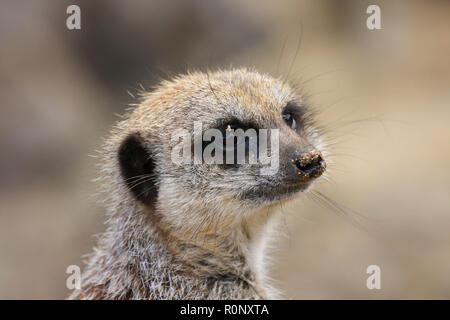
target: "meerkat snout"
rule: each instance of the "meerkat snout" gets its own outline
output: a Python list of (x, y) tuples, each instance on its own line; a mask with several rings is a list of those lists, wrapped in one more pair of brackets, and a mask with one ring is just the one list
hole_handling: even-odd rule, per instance
[(313, 179), (318, 177), (324, 172), (326, 167), (326, 163), (320, 151), (316, 150), (312, 150), (311, 152), (303, 153), (298, 153), (294, 154), (293, 158), (293, 162), (295, 166), (298, 171), (299, 176), (304, 179)]
[(106, 299), (241, 299), (277, 297), (276, 292), (264, 279), (264, 246), (269, 229), (276, 217), (280, 202), (289, 200), (307, 189), (326, 169), (320, 135), (316, 129), (310, 110), (299, 94), (283, 81), (245, 69), (209, 73), (190, 73), (161, 83), (155, 90), (144, 95), (143, 101), (115, 127), (104, 148), (101, 180), (109, 216), (107, 232), (101, 237), (84, 273), (81, 289), (75, 292), (71, 298)]

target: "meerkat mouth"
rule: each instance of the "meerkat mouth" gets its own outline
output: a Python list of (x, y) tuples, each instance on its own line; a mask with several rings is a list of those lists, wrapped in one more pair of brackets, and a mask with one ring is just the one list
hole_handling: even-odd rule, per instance
[(293, 197), (298, 194), (305, 191), (310, 187), (310, 183), (300, 182), (299, 183), (287, 184), (275, 186), (269, 186), (256, 189), (257, 190), (246, 191), (241, 195), (241, 199), (254, 201), (273, 202), (287, 199)]

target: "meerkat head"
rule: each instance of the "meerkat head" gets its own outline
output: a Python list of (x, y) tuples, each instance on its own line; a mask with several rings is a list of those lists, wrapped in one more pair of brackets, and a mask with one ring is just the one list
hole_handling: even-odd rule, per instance
[(118, 126), (113, 141), (115, 146), (113, 158), (117, 163), (118, 172), (117, 177), (125, 193), (142, 207), (163, 220), (165, 224), (179, 229), (205, 225), (223, 225), (230, 226), (294, 196), (306, 190), (325, 170), (325, 160), (319, 148), (320, 138), (314, 128), (308, 108), (297, 94), (285, 82), (251, 71), (240, 69), (210, 73), (192, 73), (164, 82), (156, 89), (144, 97), (144, 101)]

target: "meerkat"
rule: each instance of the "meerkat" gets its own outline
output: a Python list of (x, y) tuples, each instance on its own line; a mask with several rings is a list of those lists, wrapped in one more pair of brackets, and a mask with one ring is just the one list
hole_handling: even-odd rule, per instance
[[(103, 149), (100, 180), (108, 215), (106, 232), (101, 235), (95, 248), (86, 261), (87, 266), (82, 276), (81, 288), (72, 292), (71, 299), (275, 299), (281, 296), (267, 281), (264, 250), (272, 228), (278, 219), (280, 202), (289, 201), (308, 189), (325, 170), (324, 150), (320, 150), (321, 139), (310, 112), (299, 94), (283, 81), (248, 69), (206, 72), (193, 72), (164, 81), (152, 91), (144, 95), (141, 103), (114, 128)], [(231, 128), (276, 128), (279, 133), (279, 164), (277, 172), (271, 175), (261, 175), (257, 165), (197, 164), (175, 165), (171, 158), (174, 142), (171, 136), (178, 129), (194, 131), (194, 121), (202, 121), (203, 129), (216, 128), (223, 131)]]

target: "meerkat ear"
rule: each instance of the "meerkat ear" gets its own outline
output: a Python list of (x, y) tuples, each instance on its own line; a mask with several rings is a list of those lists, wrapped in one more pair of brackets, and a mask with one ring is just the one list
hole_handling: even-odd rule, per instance
[(125, 183), (136, 199), (149, 206), (153, 206), (157, 198), (158, 190), (156, 184), (155, 163), (150, 150), (147, 150), (140, 136), (137, 134), (132, 134), (125, 138), (120, 147), (118, 153), (118, 158), (120, 166), (120, 171)]

